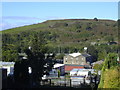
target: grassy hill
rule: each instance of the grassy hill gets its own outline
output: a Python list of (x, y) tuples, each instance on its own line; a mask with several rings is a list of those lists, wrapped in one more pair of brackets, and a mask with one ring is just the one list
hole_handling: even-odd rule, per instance
[[(110, 41), (117, 41), (118, 37), (117, 21), (112, 20), (96, 19), (65, 19), (61, 20), (49, 20), (41, 23), (25, 26), (9, 29), (0, 32), (2, 32), (3, 49), (4, 51), (3, 56), (7, 54), (8, 55), (7, 53), (19, 52), (22, 48), (23, 51), (26, 47), (27, 48), (32, 45), (33, 41), (34, 38), (35, 40), (35, 34), (36, 36), (37, 41), (42, 42), (44, 42), (46, 49), (48, 52), (56, 52), (54, 53), (62, 52), (64, 53), (69, 51), (70, 52), (74, 52), (76, 48), (77, 49), (80, 51), (82, 51), (84, 46), (90, 46), (92, 41), (98, 44), (104, 44)], [(108, 46), (101, 46), (103, 47), (97, 46), (102, 49), (106, 48), (108, 51), (106, 52), (110, 51), (110, 46), (108, 49)], [(12, 52), (9, 51), (6, 51), (6, 48), (12, 50), (16, 50)], [(115, 48), (114, 50), (116, 50)]]
[(101, 43), (102, 42), (106, 41), (107, 36), (108, 37), (113, 37), (116, 41), (117, 39), (117, 32), (118, 34), (117, 26), (117, 22), (112, 20), (99, 20), (97, 21), (93, 19), (66, 19), (64, 20), (49, 20), (42, 23), (35, 24), (27, 26), (19, 27), (2, 31), (3, 34), (7, 34), (8, 33), (13, 35), (18, 34), (22, 35), (21, 34), (21, 32), (42, 32), (47, 33), (47, 37), (48, 35), (50, 39), (51, 38), (54, 40), (48, 40), (49, 43), (55, 41), (54, 43), (56, 44), (60, 44), (64, 45), (73, 44), (73, 43), (77, 45), (78, 44), (80, 44), (84, 42), (97, 42), (99, 38)]

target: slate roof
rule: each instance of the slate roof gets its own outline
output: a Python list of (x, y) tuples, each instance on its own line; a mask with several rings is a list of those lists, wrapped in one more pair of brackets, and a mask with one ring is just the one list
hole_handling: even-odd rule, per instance
[(82, 55), (82, 56), (87, 57), (92, 56), (86, 53), (85, 53), (83, 54)]

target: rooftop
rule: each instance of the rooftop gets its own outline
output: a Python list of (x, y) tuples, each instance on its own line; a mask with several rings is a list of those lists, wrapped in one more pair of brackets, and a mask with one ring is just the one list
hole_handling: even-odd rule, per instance
[(87, 53), (82, 53), (84, 54), (77, 52), (79, 53), (75, 53), (69, 54), (70, 56), (75, 57), (82, 55), (82, 56), (87, 57), (92, 56)]
[(16, 63), (14, 62), (4, 62), (0, 61), (0, 66), (7, 66), (14, 65)]
[(63, 64), (55, 63), (57, 64), (54, 65), (54, 68), (60, 67), (65, 65)]
[(74, 57), (76, 57), (83, 54), (80, 53), (71, 53), (73, 54), (68, 54)]
[(85, 67), (83, 66), (78, 65), (80, 66), (76, 65), (72, 66), (74, 65), (65, 65), (65, 71), (70, 71), (75, 68), (78, 69), (83, 69)]

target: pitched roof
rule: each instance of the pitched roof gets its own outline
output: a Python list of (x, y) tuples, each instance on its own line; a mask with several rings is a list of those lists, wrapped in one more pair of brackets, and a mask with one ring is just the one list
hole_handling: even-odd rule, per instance
[(76, 57), (82, 54), (80, 53), (73, 53), (68, 55), (75, 57)]
[(92, 56), (86, 53), (85, 53), (83, 54), (82, 55), (82, 56), (87, 57)]
[(65, 65), (63, 64), (56, 63), (54, 66), (54, 68), (57, 68), (63, 66)]
[(69, 54), (70, 56), (75, 57), (82, 55), (82, 56), (87, 57), (92, 56), (87, 53), (82, 53), (84, 54), (77, 52), (79, 53), (75, 53)]

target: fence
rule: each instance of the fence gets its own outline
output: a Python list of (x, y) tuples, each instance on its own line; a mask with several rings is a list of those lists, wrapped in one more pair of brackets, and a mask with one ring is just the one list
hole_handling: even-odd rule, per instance
[(40, 84), (43, 85), (58, 86), (71, 87), (81, 87), (86, 85), (87, 86), (91, 86), (85, 83), (85, 79), (83, 78), (69, 78), (63, 77), (65, 78), (50, 78), (42, 81)]

